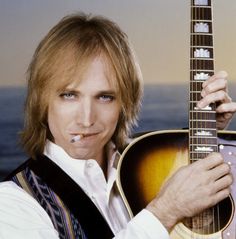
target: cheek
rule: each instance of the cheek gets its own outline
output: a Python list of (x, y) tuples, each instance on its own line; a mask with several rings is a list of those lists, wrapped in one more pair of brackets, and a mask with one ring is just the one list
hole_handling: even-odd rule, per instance
[(63, 110), (63, 108), (56, 106), (51, 105), (53, 106), (49, 107), (48, 116), (48, 124), (50, 131), (54, 138), (54, 139), (59, 135), (61, 130), (64, 128), (67, 123), (68, 119), (67, 118), (68, 113)]
[(120, 112), (118, 109), (114, 110), (115, 109), (111, 109), (111, 110), (106, 112), (106, 113), (103, 114), (103, 121), (106, 125), (106, 126), (110, 128), (110, 130), (113, 129), (113, 130), (115, 129), (119, 118)]
[(58, 124), (57, 118), (58, 120), (58, 118), (54, 111), (51, 108), (48, 113), (48, 126), (51, 133), (55, 141), (55, 138), (57, 138), (57, 129), (60, 128)]

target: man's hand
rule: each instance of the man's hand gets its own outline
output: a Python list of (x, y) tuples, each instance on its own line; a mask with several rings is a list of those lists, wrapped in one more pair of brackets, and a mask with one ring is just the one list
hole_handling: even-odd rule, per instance
[(224, 163), (223, 156), (219, 153), (212, 153), (207, 157), (189, 165), (181, 168), (170, 178), (166, 182), (155, 199), (148, 204), (147, 209), (153, 213), (162, 223), (166, 228), (170, 231), (174, 225), (186, 217), (191, 217), (216, 204), (225, 198), (230, 195), (230, 186), (233, 181), (232, 175), (230, 173), (230, 168), (228, 164)]
[(202, 84), (202, 89), (203, 87), (201, 94), (203, 98), (199, 101), (197, 106), (200, 108), (204, 108), (205, 107), (211, 103), (217, 103), (216, 113), (217, 119), (217, 127), (218, 129), (222, 129), (226, 128), (233, 116), (236, 111), (236, 103), (231, 101), (233, 100), (231, 98), (228, 94), (227, 74), (225, 71), (221, 71), (212, 76), (206, 81)]

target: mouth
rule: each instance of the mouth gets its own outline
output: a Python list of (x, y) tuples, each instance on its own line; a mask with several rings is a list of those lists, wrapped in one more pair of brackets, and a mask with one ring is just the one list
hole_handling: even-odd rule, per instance
[(84, 134), (82, 133), (78, 133), (76, 134), (72, 134), (73, 137), (72, 138), (70, 142), (72, 143), (77, 142), (85, 138), (88, 138), (96, 135), (99, 133), (88, 133)]

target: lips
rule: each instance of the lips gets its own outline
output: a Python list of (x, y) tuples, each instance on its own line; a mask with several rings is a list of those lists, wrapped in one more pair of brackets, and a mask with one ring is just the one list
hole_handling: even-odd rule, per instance
[(70, 134), (74, 136), (81, 135), (83, 138), (93, 136), (99, 134), (97, 133), (72, 133), (74, 134)]
[(80, 141), (88, 139), (91, 137), (95, 136), (99, 134), (99, 132), (87, 133), (83, 133), (79, 132), (81, 133), (74, 133), (70, 134), (74, 137), (72, 139), (77, 137), (78, 135), (79, 140), (77, 141)]

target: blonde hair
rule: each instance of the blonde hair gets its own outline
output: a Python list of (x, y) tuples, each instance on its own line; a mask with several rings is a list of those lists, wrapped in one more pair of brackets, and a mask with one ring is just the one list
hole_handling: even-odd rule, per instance
[[(100, 53), (105, 54), (108, 60), (115, 73), (115, 84), (118, 90), (118, 94), (121, 104), (121, 111), (117, 127), (112, 139), (119, 149), (123, 148), (130, 133), (132, 128), (136, 123), (141, 104), (142, 93), (143, 89), (142, 82), (142, 77), (139, 65), (125, 33), (120, 29), (118, 25), (108, 19), (101, 16), (93, 16), (79, 13), (64, 17), (58, 24), (54, 26), (42, 40), (35, 51), (27, 72), (28, 87), (28, 91), (25, 108), (25, 123), (23, 131), (21, 135), (21, 141), (24, 148), (29, 155), (34, 158), (38, 155), (42, 154), (46, 140), (52, 138), (47, 122), (47, 116), (50, 92), (57, 87), (62, 87), (69, 82), (78, 65), (84, 65), (86, 68), (86, 62), (93, 57)], [(58, 77), (63, 75), (65, 77)]]

